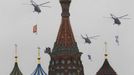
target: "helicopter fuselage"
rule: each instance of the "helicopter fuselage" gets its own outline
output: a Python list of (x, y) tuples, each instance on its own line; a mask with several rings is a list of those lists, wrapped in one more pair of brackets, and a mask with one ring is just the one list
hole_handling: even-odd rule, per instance
[(89, 38), (85, 38), (85, 43), (89, 43), (90, 45), (91, 42)]
[(41, 10), (38, 5), (34, 5), (33, 3), (34, 8), (34, 12), (36, 12), (40, 13), (41, 11)]
[(121, 23), (119, 19), (117, 18), (113, 18), (114, 20), (114, 24), (116, 24), (120, 25)]

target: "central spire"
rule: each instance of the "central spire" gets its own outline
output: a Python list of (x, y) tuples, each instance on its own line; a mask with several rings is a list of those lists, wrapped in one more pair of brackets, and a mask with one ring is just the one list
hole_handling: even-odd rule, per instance
[(75, 41), (74, 37), (70, 23), (69, 18), (62, 17), (62, 20), (60, 28), (58, 34), (56, 42), (56, 44), (66, 46), (64, 47), (69, 47), (73, 45), (74, 43), (75, 45)]
[(48, 75), (84, 75), (83, 65), (81, 59), (81, 54), (82, 54), (79, 50), (77, 46), (77, 44), (74, 38), (73, 32), (71, 26), (69, 18), (70, 14), (69, 12), (69, 8), (71, 1), (72, 0), (60, 0), (60, 3), (62, 8), (62, 12), (61, 14), (62, 18), (59, 30), (56, 41), (52, 50), (52, 52), (49, 52), (50, 58), (51, 58), (49, 66), (49, 70)]
[(74, 51), (72, 52), (78, 52), (77, 44), (76, 44), (73, 32), (71, 26), (69, 16), (70, 16), (69, 9), (71, 1), (72, 0), (60, 0), (61, 7), (62, 9), (62, 14), (61, 12), (62, 19), (61, 23), (57, 37), (54, 47), (53, 51), (51, 52), (54, 53), (61, 52), (65, 52), (72, 51), (70, 52)]

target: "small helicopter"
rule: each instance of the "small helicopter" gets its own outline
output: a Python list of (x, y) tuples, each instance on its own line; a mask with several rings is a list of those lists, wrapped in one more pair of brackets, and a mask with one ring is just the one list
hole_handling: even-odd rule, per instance
[(31, 2), (30, 6), (31, 4), (34, 8), (34, 11), (32, 12), (37, 12), (38, 14), (42, 12), (41, 11), (40, 7), (51, 7), (49, 6), (43, 6), (44, 4), (51, 3), (49, 1), (44, 3), (38, 4), (32, 0), (29, 2)]
[(117, 34), (115, 37), (115, 41), (119, 47), (119, 36)]
[(91, 55), (87, 55), (89, 60), (92, 60)]
[(125, 18), (123, 17), (128, 16), (128, 14), (118, 17), (114, 16), (116, 15), (110, 14), (111, 17), (109, 18), (112, 18), (114, 21), (113, 26), (115, 24), (120, 25), (121, 23), (120, 19), (131, 19), (129, 18)]
[(99, 37), (99, 35), (88, 37), (86, 34), (86, 37), (85, 37), (81, 35), (81, 36), (85, 41), (85, 43), (91, 44), (91, 40), (89, 39), (94, 39), (95, 37)]

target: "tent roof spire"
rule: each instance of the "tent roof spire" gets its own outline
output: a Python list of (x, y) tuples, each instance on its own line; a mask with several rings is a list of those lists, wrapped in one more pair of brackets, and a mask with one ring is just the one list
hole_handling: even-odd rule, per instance
[(71, 25), (69, 17), (70, 17), (69, 7), (70, 7), (71, 0), (60, 0), (60, 2), (62, 10), (61, 16), (62, 18), (60, 26), (57, 37), (56, 41), (54, 45), (54, 47), (52, 51), (52, 54), (67, 53), (71, 53), (69, 52), (74, 53), (79, 52), (76, 41), (75, 40)]
[(9, 74), (12, 75), (23, 75), (19, 68), (17, 58), (18, 58), (17, 53), (17, 47), (18, 47), (16, 43), (15, 45), (15, 64), (13, 69), (11, 73)]
[(113, 68), (112, 67), (109, 63), (109, 62), (107, 58), (108, 55), (107, 50), (107, 42), (103, 43), (105, 44), (105, 52), (104, 56), (105, 54), (105, 59), (103, 64), (101, 68), (99, 70), (96, 75), (117, 75)]

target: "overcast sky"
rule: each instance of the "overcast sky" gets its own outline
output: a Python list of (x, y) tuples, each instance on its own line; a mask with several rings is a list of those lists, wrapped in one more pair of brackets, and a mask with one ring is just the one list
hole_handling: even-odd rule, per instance
[[(134, 74), (134, 58), (133, 60), (134, 54), (134, 48), (133, 44), (134, 40), (134, 33), (133, 35), (134, 29), (134, 1), (132, 0), (72, 0), (72, 2), (70, 8), (70, 12), (71, 14), (70, 19), (75, 38), (76, 41), (78, 45), (80, 52), (84, 52), (81, 58), (83, 63), (85, 75), (95, 75), (96, 73), (102, 65), (104, 60), (104, 48), (105, 50), (104, 42), (107, 41), (108, 43), (108, 51), (109, 57), (108, 55), (109, 62), (118, 75), (130, 75)], [(49, 46), (49, 47), (53, 48), (54, 43), (56, 39), (59, 28), (61, 21), (61, 8), (58, 0), (49, 0), (52, 3), (46, 4), (48, 5), (52, 7), (53, 8), (41, 8), (43, 12), (38, 15), (39, 14), (31, 12), (33, 11), (33, 7), (29, 5), (23, 5), (26, 4), (30, 4), (30, 0), (0, 0), (0, 62), (0, 75), (9, 75), (12, 70), (14, 66), (14, 43), (18, 44), (18, 57), (19, 55), (18, 63), (23, 75), (29, 75), (33, 72), (36, 67), (37, 63), (37, 47), (40, 46), (41, 48), (41, 63), (46, 73), (48, 73), (48, 67), (50, 59), (49, 55), (43, 53), (44, 49)], [(126, 18), (132, 18), (128, 20), (126, 19), (121, 19), (122, 24), (120, 26), (114, 25), (113, 24), (113, 20), (110, 18), (103, 18), (106, 17), (110, 17), (110, 13), (112, 13), (118, 17), (127, 14)], [(84, 40), (80, 37), (81, 34), (85, 35), (86, 34), (89, 36), (99, 35), (101, 36), (97, 38), (92, 40), (92, 44), (89, 45), (84, 43)], [(32, 32), (32, 28), (36, 23), (38, 26), (39, 32), (38, 30), (38, 35), (33, 34)], [(115, 35), (119, 35), (120, 46), (117, 45), (114, 37)], [(48, 1), (48, 0), (34, 0), (38, 3), (42, 3)], [(89, 53), (92, 57), (92, 62), (89, 61), (87, 56)]]

